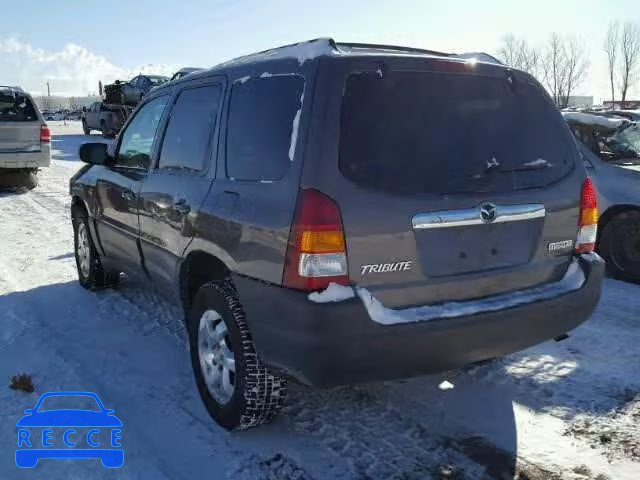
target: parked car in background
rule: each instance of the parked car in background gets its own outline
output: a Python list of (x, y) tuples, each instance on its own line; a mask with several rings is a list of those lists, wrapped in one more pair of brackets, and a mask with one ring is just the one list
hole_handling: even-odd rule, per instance
[(81, 120), (82, 116), (83, 110), (75, 110), (68, 112), (65, 116), (66, 121), (67, 120)]
[(118, 104), (137, 105), (142, 99), (151, 89), (169, 81), (169, 77), (156, 75), (138, 75), (128, 82), (121, 82), (118, 80), (113, 84), (105, 86), (106, 102), (110, 104)]
[(44, 118), (47, 121), (60, 121), (65, 119), (65, 113), (60, 111), (55, 111), (57, 112), (50, 112), (45, 115)]
[(612, 115), (616, 115), (617, 116), (626, 118), (635, 122), (640, 122), (640, 110), (611, 110), (611, 111), (606, 112)]
[[(600, 211), (598, 230), (597, 250), (607, 262), (607, 268), (614, 276), (627, 280), (640, 281), (640, 129), (637, 124), (625, 122), (617, 124), (597, 116), (590, 118), (586, 116), (577, 117), (564, 115), (578, 140), (588, 174), (595, 183)], [(592, 144), (591, 148), (581, 141), (586, 138)]]
[(94, 102), (89, 108), (84, 107), (81, 119), (83, 131), (85, 135), (89, 135), (92, 130), (99, 130), (105, 138), (111, 138), (115, 137), (122, 127), (132, 111), (132, 107), (124, 105), (112, 105), (101, 102)]
[(22, 186), (33, 189), (37, 184), (37, 172), (39, 168), (50, 166), (51, 154), (50, 144), (51, 140), (50, 131), (37, 106), (30, 95), (18, 87), (0, 86), (0, 185), (12, 188)]
[(347, 44), (321, 39), (250, 55), (163, 85), (150, 92), (124, 127), (113, 147), (93, 142), (82, 145), (79, 157), (88, 164), (70, 180), (71, 208), (79, 283), (88, 290), (116, 284), (122, 270), (165, 291), (184, 307), (195, 381), (208, 413), (225, 429), (247, 428), (267, 421), (283, 407), (287, 379), (318, 386), (394, 379), (457, 368), (467, 364), (505, 355), (553, 338), (560, 339), (591, 316), (600, 296), (605, 263), (594, 253), (598, 214), (594, 190), (573, 137), (533, 76), (498, 64), (481, 62), (436, 52), (399, 47)]
[(186, 67), (177, 71), (171, 78), (171, 80), (175, 80), (183, 77), (189, 74), (199, 71), (204, 70), (201, 68), (190, 67)]

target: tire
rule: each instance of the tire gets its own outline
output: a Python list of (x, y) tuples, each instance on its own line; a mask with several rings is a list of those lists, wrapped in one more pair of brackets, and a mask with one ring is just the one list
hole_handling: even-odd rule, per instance
[(74, 250), (79, 282), (82, 287), (89, 290), (95, 290), (117, 285), (119, 277), (119, 272), (108, 272), (103, 268), (101, 260), (91, 237), (88, 220), (86, 212), (82, 211), (73, 218), (74, 242)]
[(103, 138), (110, 138), (108, 129), (105, 121), (103, 119), (101, 122), (101, 131)]
[(37, 169), (0, 169), (0, 191), (17, 192), (15, 193), (24, 192), (34, 189), (38, 184)]
[(86, 135), (90, 135), (91, 131), (90, 127), (89, 129), (88, 127), (85, 120), (82, 121), (82, 125), (83, 133)]
[[(270, 373), (257, 355), (235, 287), (228, 277), (222, 281), (205, 284), (197, 292), (187, 319), (189, 336), (191, 362), (198, 390), (208, 412), (219, 425), (228, 430), (245, 429), (263, 424), (269, 421), (281, 411), (286, 395), (287, 383), (285, 379)], [(234, 374), (228, 373), (228, 384), (233, 384), (232, 391), (223, 391), (225, 369)], [(234, 358), (233, 369), (226, 367), (228, 353)], [(210, 381), (218, 368), (219, 387), (215, 388), (215, 381)], [(219, 348), (216, 353), (209, 353), (211, 360), (206, 360), (207, 351), (215, 351), (215, 345)], [(214, 339), (211, 335), (212, 331), (219, 332), (219, 340)]]
[(607, 223), (600, 240), (599, 252), (606, 261), (608, 272), (613, 276), (622, 280), (635, 281), (640, 281), (640, 211), (629, 211), (617, 215)]

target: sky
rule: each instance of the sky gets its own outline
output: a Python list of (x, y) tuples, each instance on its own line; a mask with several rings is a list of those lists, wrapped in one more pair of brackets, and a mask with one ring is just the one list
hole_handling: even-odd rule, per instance
[[(589, 52), (591, 61), (589, 77), (576, 93), (594, 95), (597, 101), (608, 95), (606, 61), (602, 48), (607, 26), (611, 20), (640, 22), (640, 0), (538, 0), (534, 2), (511, 0), (394, 0), (324, 0), (320, 1), (262, 0), (111, 0), (107, 2), (80, 0), (60, 0), (52, 2), (21, 0), (20, 9), (24, 14), (4, 15), (0, 25), (0, 84), (19, 85), (36, 94), (46, 91), (46, 81), (50, 83), (52, 94), (81, 95), (97, 91), (98, 80), (110, 82), (117, 78), (127, 79), (141, 72), (168, 74), (183, 66), (207, 67), (243, 54), (312, 38), (331, 37), (338, 41), (377, 43), (412, 46), (449, 52), (480, 51), (496, 53), (503, 35), (512, 33), (540, 45), (553, 32), (577, 36)], [(640, 88), (631, 94), (640, 97)], [(0, 6), (9, 0), (0, 0)]]

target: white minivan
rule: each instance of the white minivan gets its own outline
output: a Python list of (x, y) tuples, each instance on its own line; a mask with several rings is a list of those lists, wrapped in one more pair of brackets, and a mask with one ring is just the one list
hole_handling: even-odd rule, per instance
[(30, 95), (18, 87), (0, 86), (0, 184), (4, 186), (19, 186), (16, 184), (27, 182), (25, 186), (33, 188), (37, 184), (36, 175), (39, 168), (49, 167), (51, 158), (51, 133), (37, 106)]

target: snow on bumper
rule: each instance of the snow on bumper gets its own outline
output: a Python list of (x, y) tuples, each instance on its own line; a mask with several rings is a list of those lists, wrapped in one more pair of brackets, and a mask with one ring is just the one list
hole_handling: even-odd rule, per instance
[[(362, 287), (351, 287), (338, 285), (333, 283), (324, 291), (311, 293), (308, 297), (310, 301), (319, 303), (338, 302), (352, 298), (357, 294), (372, 320), (383, 325), (390, 325), (466, 316), (486, 312), (496, 311), (549, 299), (567, 293), (580, 289), (585, 282), (585, 275), (579, 259), (575, 257), (569, 266), (564, 276), (560, 281), (525, 290), (511, 292), (477, 300), (462, 302), (451, 302), (433, 306), (429, 305), (400, 310), (385, 307), (370, 291)], [(601, 258), (596, 254), (590, 254), (581, 256), (591, 261)]]
[(402, 378), (458, 368), (469, 363), (506, 355), (559, 336), (575, 328), (589, 318), (598, 303), (604, 272), (604, 262), (596, 255), (578, 257), (561, 281), (548, 287), (540, 287), (510, 295), (509, 301), (502, 295), (472, 302), (460, 302), (455, 308), (450, 304), (397, 311), (383, 307), (377, 312), (366, 292), (335, 286), (310, 298), (307, 294), (233, 275), (258, 352), (269, 367), (306, 384), (324, 386)]

